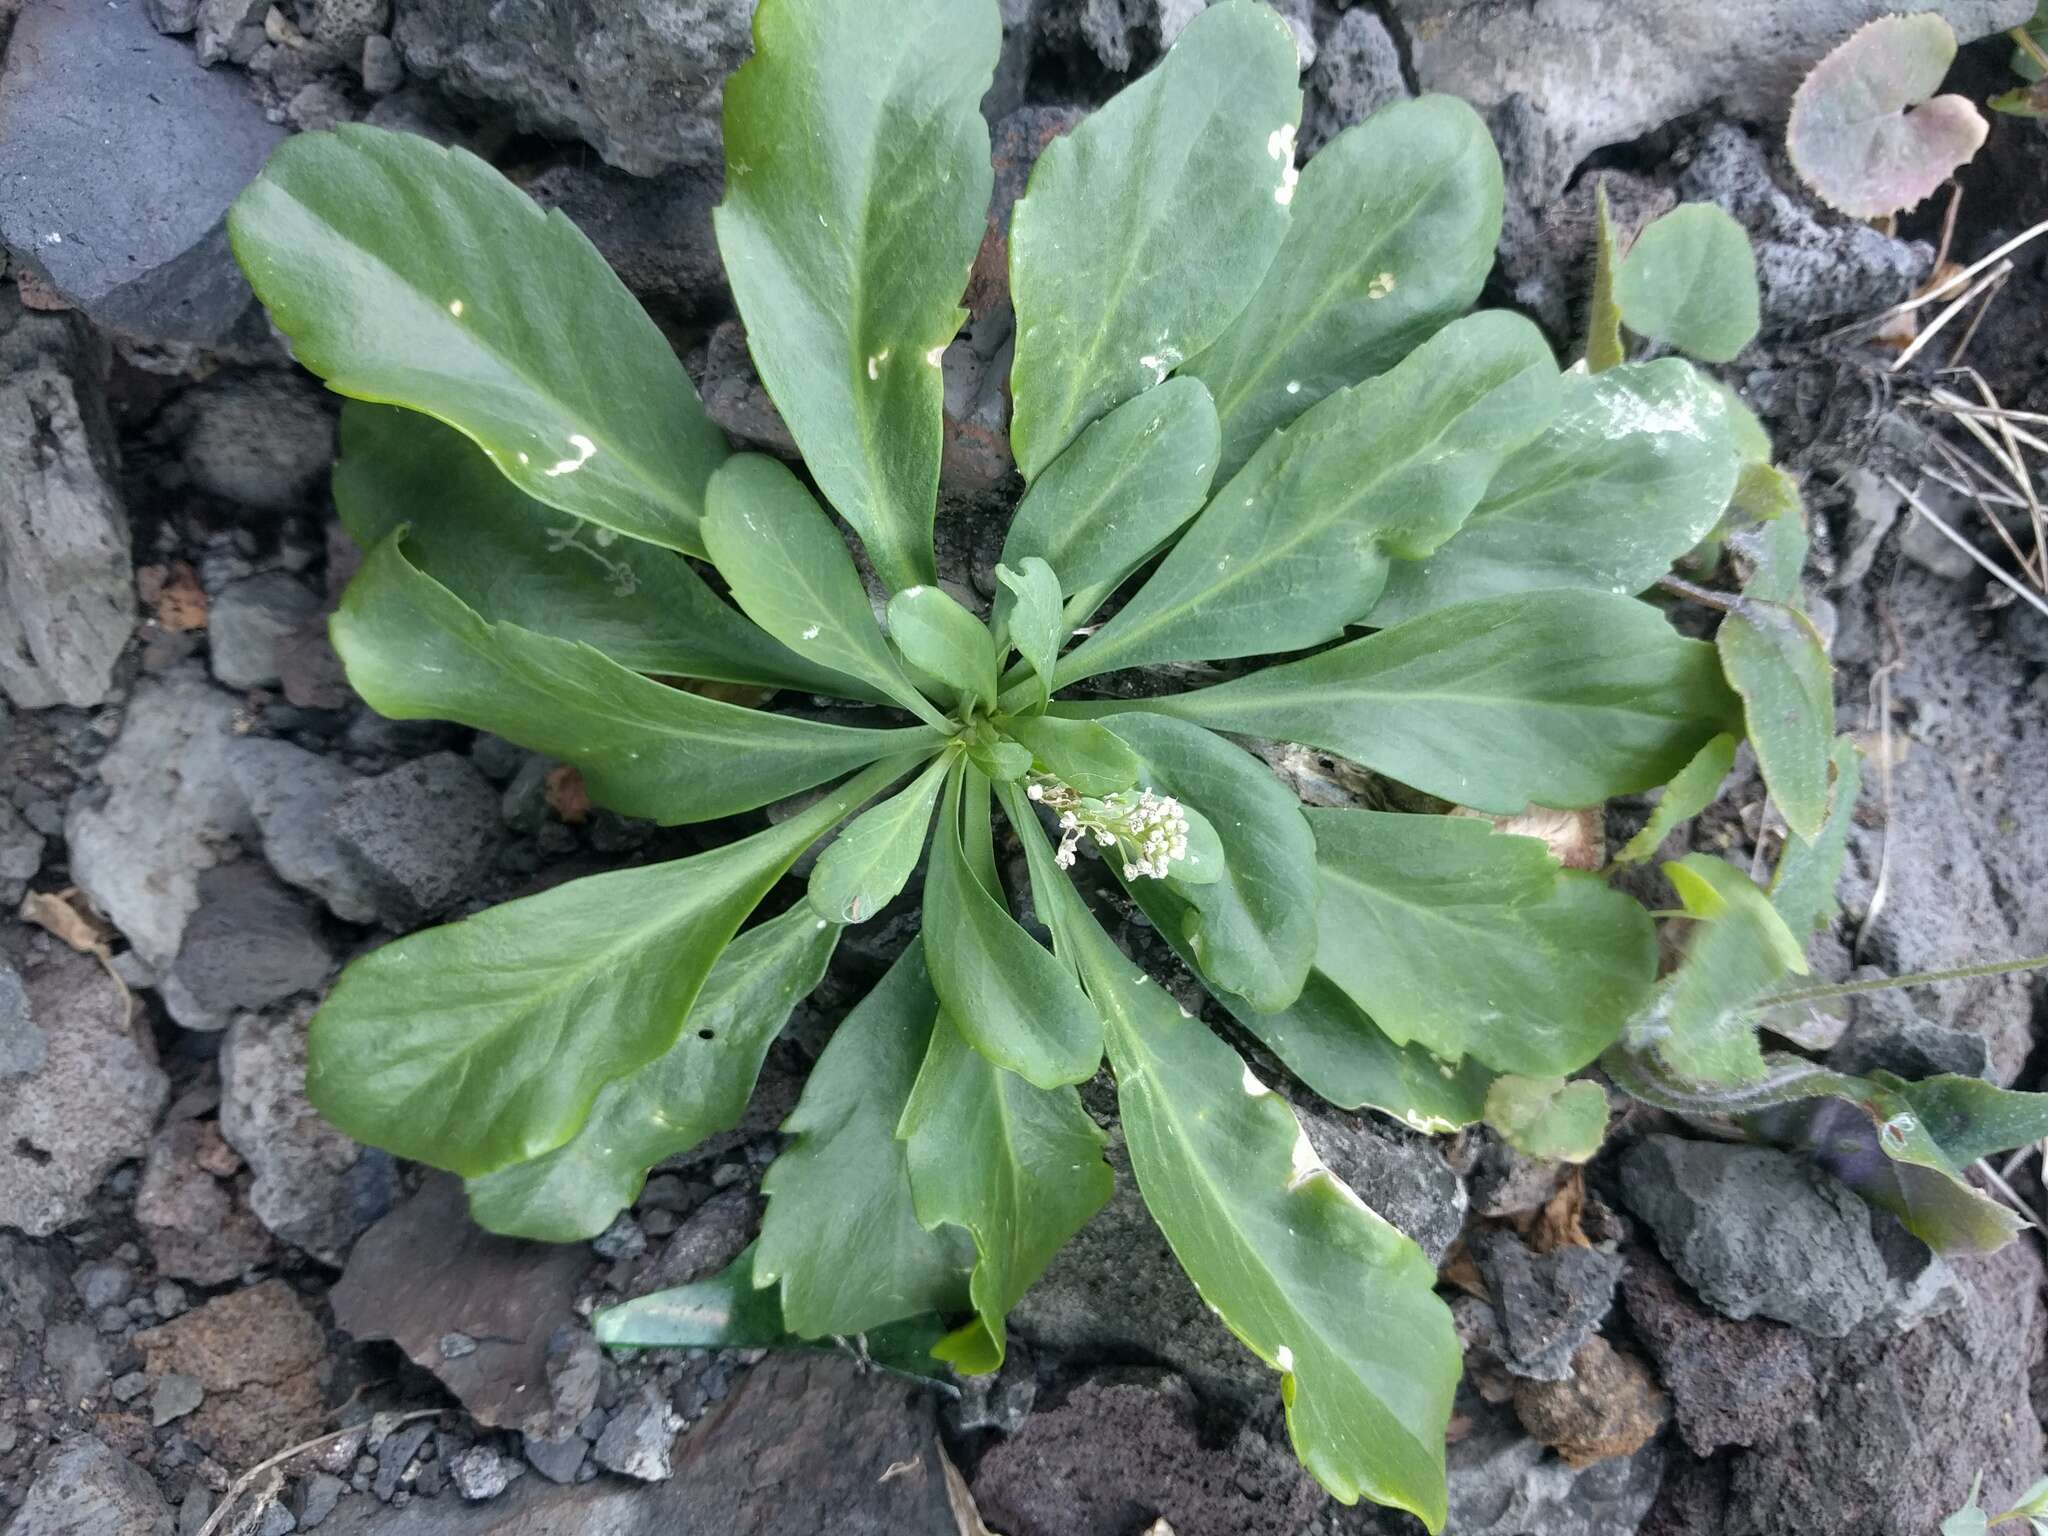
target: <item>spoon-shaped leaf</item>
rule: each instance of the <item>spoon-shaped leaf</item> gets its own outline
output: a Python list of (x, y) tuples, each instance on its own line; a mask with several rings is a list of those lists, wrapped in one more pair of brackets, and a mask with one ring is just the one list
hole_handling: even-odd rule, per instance
[[(1042, 153), (1013, 215), (1010, 234), (1011, 287), (1017, 315), (1011, 442), (1019, 468), (1032, 481), (1097, 417), (1159, 382), (1218, 338), (1258, 287), (1286, 232), (1295, 183), (1294, 143), (1301, 107), (1296, 46), (1286, 24), (1269, 8), (1242, 0), (1224, 0), (1195, 16), (1162, 62)], [(1062, 572), (1070, 567), (1043, 551)]]
[(967, 700), (978, 701), (984, 709), (993, 709), (996, 700), (997, 658), (994, 639), (985, 625), (949, 594), (936, 586), (914, 585), (896, 593), (888, 604), (890, 632), (905, 660), (914, 670)]
[(826, 498), (859, 533), (875, 569), (892, 588), (935, 579), (931, 534), (943, 434), (940, 356), (963, 319), (959, 301), (983, 234), (992, 181), (989, 133), (979, 111), (1000, 47), (1000, 17), (992, 0), (763, 0), (754, 14), (755, 55), (724, 85), (725, 199), (714, 214), (718, 242), (761, 377)]
[(1808, 840), (1818, 836), (1827, 815), (1834, 726), (1833, 673), (1822, 637), (1805, 614), (1789, 606), (1746, 598), (1721, 624), (1715, 639), (1729, 681), (1743, 699), (1746, 728), (1770, 793), (1792, 830)]
[(231, 208), (227, 227), (236, 257), (299, 361), (344, 396), (411, 407), (443, 420), (480, 444), (496, 467), (530, 496), (602, 526), (694, 555), (704, 553), (698, 534), (704, 484), (728, 451), (669, 344), (589, 241), (558, 211), (545, 212), (485, 161), (412, 134), (347, 125), (287, 139)]
[(904, 890), (923, 851), (934, 805), (951, 762), (943, 755), (934, 760), (917, 780), (894, 796), (861, 813), (817, 858), (807, 890), (810, 906), (835, 924), (855, 924), (869, 920)]
[(1731, 216), (1715, 205), (1687, 203), (1658, 218), (1642, 231), (1613, 275), (1613, 297), (1628, 328), (1705, 361), (1731, 361), (1756, 334), (1760, 323), (1760, 302), (1755, 262), (1747, 234)]

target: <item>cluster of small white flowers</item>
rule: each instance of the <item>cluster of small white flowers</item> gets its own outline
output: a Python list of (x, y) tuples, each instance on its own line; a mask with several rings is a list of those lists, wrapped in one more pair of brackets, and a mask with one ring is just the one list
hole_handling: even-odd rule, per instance
[(1117, 847), (1124, 853), (1123, 878), (1167, 878), (1174, 861), (1186, 858), (1188, 823), (1181, 804), (1174, 797), (1157, 795), (1149, 788), (1136, 793), (1121, 792), (1099, 799), (1084, 797), (1059, 780), (1036, 775), (1026, 788), (1029, 798), (1056, 812), (1063, 836), (1054, 858), (1061, 869), (1073, 867), (1081, 840), (1091, 838), (1101, 848)]

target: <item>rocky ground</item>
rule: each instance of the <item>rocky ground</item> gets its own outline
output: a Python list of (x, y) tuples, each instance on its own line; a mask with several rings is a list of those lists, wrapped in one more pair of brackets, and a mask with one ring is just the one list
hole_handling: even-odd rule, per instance
[[(230, 265), (219, 215), (285, 133), (359, 118), (470, 145), (581, 223), (679, 343), (715, 414), (737, 437), (773, 444), (780, 427), (750, 371), (712, 243), (719, 79), (745, 55), (747, 1), (0, 0), (0, 242), (0, 910), (0, 1415), (0, 1526), (11, 1536), (276, 1536), (297, 1529), (417, 1536), (854, 1532), (1099, 1536), (1415, 1531), (1407, 1519), (1331, 1504), (1288, 1455), (1272, 1384), (1183, 1281), (1128, 1183), (1020, 1308), (1002, 1375), (950, 1391), (916, 1388), (845, 1353), (604, 1355), (585, 1322), (596, 1305), (710, 1274), (750, 1239), (777, 1125), (833, 1022), (907, 936), (902, 919), (863, 925), (775, 1050), (747, 1123), (652, 1177), (638, 1205), (592, 1245), (542, 1248), (470, 1227), (457, 1188), (326, 1128), (301, 1092), (306, 1020), (341, 963), (385, 937), (588, 871), (689, 850), (702, 839), (594, 812), (557, 766), (466, 730), (379, 720), (348, 691), (322, 630), (355, 559), (326, 502), (335, 402), (289, 362)], [(1895, 236), (1823, 214), (1785, 175), (1774, 128), (1802, 68), (1880, 4), (1280, 0), (1306, 61), (1306, 150), (1394, 95), (1450, 89), (1486, 110), (1508, 157), (1512, 205), (1495, 294), (1570, 337), (1584, 291), (1593, 170), (1631, 220), (1685, 198), (1720, 201), (1753, 232), (1765, 285), (1765, 335), (1726, 374), (1771, 423), (1814, 508), (1816, 607), (1832, 620), (1843, 718), (1871, 749), (1838, 931), (1817, 944), (1822, 974), (1919, 969), (2048, 948), (2048, 626), (1902, 505), (1880, 474), (1916, 478), (1945, 426), (1917, 404), (1932, 380), (1838, 330), (1905, 296), (1931, 269), (1939, 205)], [(1482, 1134), (1431, 1142), (1381, 1120), (1302, 1105), (1323, 1157), (1440, 1262), (1469, 1350), (1449, 1457), (1456, 1536), (1928, 1536), (1981, 1470), (1989, 1506), (2041, 1472), (2048, 1387), (2038, 1240), (1949, 1264), (1790, 1155), (1684, 1137), (1660, 1115), (1621, 1106), (1609, 1148), (1582, 1177), (1521, 1161)], [(948, 573), (986, 593), (1007, 500), (1001, 223), (1039, 144), (1156, 55), (1202, 0), (1004, 0), (1007, 46), (988, 107), (1002, 171), (968, 333), (949, 353)], [(1953, 1070), (2039, 1087), (2042, 983), (2013, 977), (1863, 1001), (1809, 1043), (1854, 1069)], [(2003, 119), (1965, 185), (1954, 250), (1967, 260), (2048, 212), (2048, 131)], [(2030, 248), (1965, 355), (2012, 407), (2048, 409), (2048, 242)], [(1738, 852), (1762, 837), (1760, 785), (1740, 778), (1695, 839)], [(1944, 0), (1965, 38), (2012, 24), (2027, 0)], [(2003, 47), (1965, 51), (1964, 89), (1998, 89)], [(1135, 922), (1123, 934), (1164, 975), (1171, 963)], [(2040, 1208), (2039, 1162), (2023, 1162), (2012, 1183)]]

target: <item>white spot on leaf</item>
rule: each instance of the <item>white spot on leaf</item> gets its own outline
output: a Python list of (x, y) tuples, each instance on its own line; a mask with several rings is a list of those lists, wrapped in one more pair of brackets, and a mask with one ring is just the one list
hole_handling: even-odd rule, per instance
[(820, 625), (813, 623), (805, 628), (802, 634), (802, 638), (807, 641), (817, 639), (821, 631)]
[(1388, 296), (1395, 290), (1397, 283), (1395, 275), (1390, 271), (1381, 271), (1372, 279), (1367, 289), (1367, 297), (1376, 300)]
[(464, 312), (464, 303), (460, 298), (449, 300), (447, 308), (452, 317), (460, 318)]
[(1252, 1072), (1249, 1066), (1245, 1065), (1242, 1072), (1242, 1089), (1248, 1096), (1256, 1098), (1265, 1096), (1272, 1091)]
[(596, 451), (595, 443), (583, 434), (571, 433), (568, 440), (577, 455), (573, 458), (560, 460), (542, 472), (549, 478), (577, 472), (589, 461)]
[(1285, 1372), (1291, 1372), (1294, 1364), (1294, 1355), (1288, 1346), (1280, 1345), (1275, 1352), (1275, 1361), (1279, 1369)]

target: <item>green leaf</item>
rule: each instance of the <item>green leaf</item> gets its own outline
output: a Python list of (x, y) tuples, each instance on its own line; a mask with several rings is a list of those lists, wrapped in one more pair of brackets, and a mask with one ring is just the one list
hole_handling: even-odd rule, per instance
[(764, 455), (744, 454), (730, 459), (710, 481), (703, 533), (711, 558), (747, 616), (786, 647), (822, 667), (853, 677), (941, 729), (948, 728), (945, 719), (925, 700), (887, 645), (850, 553), (831, 521), (787, 466)]
[(1755, 261), (1747, 234), (1732, 216), (1713, 204), (1685, 203), (1652, 222), (1640, 234), (1615, 272), (1613, 295), (1628, 329), (1708, 362), (1729, 362), (1758, 334), (1760, 303)]
[[(1516, 814), (1533, 802), (1562, 809), (1590, 805), (1665, 782), (1737, 714), (1710, 646), (1680, 637), (1656, 609), (1626, 597), (1588, 592), (1542, 592), (1462, 603), (1308, 658), (1205, 689), (1144, 702), (1141, 707), (1222, 730), (1297, 742), (1333, 752), (1434, 795), (1495, 814)], [(1131, 705), (1064, 706), (1065, 713), (1106, 714)]]
[(1585, 359), (1589, 372), (1597, 374), (1625, 363), (1626, 353), (1621, 335), (1621, 314), (1614, 296), (1614, 272), (1619, 259), (1616, 236), (1604, 176), (1595, 185), (1595, 264), (1588, 316), (1588, 330)]
[(416, 412), (349, 400), (341, 409), (341, 450), (332, 485), (336, 508), (352, 539), (366, 552), (401, 526), (410, 560), (486, 619), (590, 645), (633, 671), (753, 685), (867, 695), (866, 690), (840, 674), (812, 664), (772, 639), (712, 592), (688, 562), (672, 551), (614, 534), (536, 501), (495, 470), (481, 451), (460, 433)]
[(800, 905), (739, 935), (714, 962), (675, 1042), (662, 1056), (601, 1088), (581, 1129), (568, 1142), (542, 1156), (488, 1173), (467, 1184), (471, 1215), (493, 1233), (563, 1243), (593, 1238), (638, 1197), (651, 1167), (739, 1124), (768, 1050), (797, 1003), (820, 983), (838, 941), (839, 929)]
[(1458, 532), (1426, 559), (1396, 563), (1370, 620), (1383, 628), (1452, 602), (1542, 588), (1581, 588), (1632, 595), (1650, 587), (1715, 527), (1736, 483), (1737, 463), (1723, 396), (1687, 362), (1674, 359), (1618, 366), (1596, 375), (1568, 373), (1559, 381), (1563, 407), (1544, 434), (1508, 459)]
[(1769, 894), (1773, 906), (1801, 943), (1832, 920), (1839, 911), (1836, 892), (1844, 862), (1848, 832), (1861, 787), (1861, 757), (1853, 738), (1845, 736), (1836, 739), (1832, 752), (1833, 782), (1827, 819), (1818, 837), (1809, 840), (1794, 833), (1788, 838), (1775, 871)]
[(1002, 589), (996, 602), (997, 633), (1015, 648), (1036, 677), (1038, 685), (1034, 706), (1042, 708), (1050, 694), (1050, 682), (1059, 650), (1067, 632), (1061, 615), (1061, 590), (1054, 569), (1041, 557), (1025, 556), (1016, 570), (999, 563), (994, 570)]
[(978, 722), (972, 734), (964, 738), (967, 758), (984, 776), (996, 783), (1008, 783), (1023, 779), (1031, 770), (1033, 759), (1030, 749), (997, 734), (988, 722)]
[(819, 855), (806, 888), (810, 907), (835, 924), (857, 924), (871, 919), (905, 888), (925, 847), (934, 805), (951, 762), (943, 755), (936, 758), (908, 788), (857, 816)]
[(929, 1229), (951, 1224), (972, 1233), (978, 1258), (969, 1286), (978, 1317), (944, 1341), (934, 1353), (965, 1375), (987, 1374), (1001, 1366), (1005, 1349), (1005, 1316), (1043, 1272), (1053, 1257), (1109, 1199), (1114, 1178), (1101, 1153), (1106, 1140), (1070, 1086), (1047, 1092), (992, 1064), (968, 1043), (942, 1009), (928, 1051), (896, 1132), (906, 1143), (916, 1211)]
[(1048, 716), (1003, 719), (998, 724), (1004, 732), (1031, 751), (1037, 766), (1083, 796), (1100, 797), (1128, 789), (1138, 782), (1141, 770), (1138, 756), (1118, 733), (1101, 723)]
[(1568, 1080), (1561, 1077), (1502, 1076), (1493, 1082), (1486, 1096), (1485, 1121), (1522, 1154), (1543, 1161), (1586, 1162), (1597, 1152), (1605, 1135), (1608, 1118), (1607, 1095), (1598, 1083), (1586, 1079)]
[(1721, 394), (1728, 412), (1734, 443), (1740, 458), (1745, 465), (1756, 464), (1769, 465), (1773, 456), (1773, 445), (1768, 432), (1756, 414), (1731, 387), (1716, 381), (1711, 381), (1713, 387)]
[(1711, 738), (1670, 781), (1645, 824), (1614, 857), (1617, 864), (1649, 860), (1673, 830), (1704, 811), (1714, 801), (1734, 762), (1739, 741), (1732, 734), (1724, 733)]
[(1743, 1010), (1769, 993), (1787, 972), (1806, 973), (1803, 946), (1753, 881), (1723, 859), (1696, 853), (1662, 866), (1692, 918), (1685, 956), (1628, 1029), (1628, 1044), (1633, 1051), (1652, 1052), (1680, 1081), (1697, 1085), (1738, 1084), (1756, 1080), (1765, 1070), (1754, 1023)]
[(924, 945), (936, 994), (965, 1037), (984, 1057), (1045, 1090), (1093, 1077), (1101, 1058), (1101, 1023), (1066, 967), (1019, 926), (1002, 904), (969, 870), (960, 837), (960, 788), (957, 780), (949, 784), (933, 846), (924, 899)]
[(941, 355), (964, 317), (958, 305), (983, 235), (992, 182), (989, 135), (978, 107), (991, 79), (1001, 40), (997, 7), (985, 0), (763, 0), (753, 18), (755, 53), (724, 85), (725, 197), (714, 214), (718, 243), (759, 374), (826, 497), (859, 534), (875, 569), (892, 589), (936, 579), (931, 534), (943, 435)]
[(227, 227), (236, 257), (298, 361), (344, 396), (411, 407), (452, 425), (483, 448), (497, 469), (531, 497), (612, 530), (688, 553), (703, 554), (698, 532), (705, 482), (728, 451), (667, 341), (583, 234), (559, 211), (545, 212), (485, 161), (412, 134), (347, 125), (286, 139), (228, 212)]
[[(1221, 879), (1199, 885), (1172, 878), (1167, 883), (1189, 907), (1187, 926), (1170, 935), (1184, 939), (1197, 973), (1260, 1011), (1271, 1012), (1293, 1003), (1307, 979), (1317, 940), (1315, 844), (1298, 801), (1260, 760), (1207, 730), (1159, 715), (1131, 713), (1112, 716), (1110, 724), (1140, 755), (1147, 786), (1171, 795), (1212, 822), (1221, 840)], [(1150, 883), (1143, 878), (1125, 883), (1133, 889)]]
[(1434, 1293), (1435, 1270), (1416, 1245), (1369, 1208), (1322, 1163), (1288, 1105), (1253, 1077), (1238, 1055), (1132, 966), (1092, 921), (1085, 925), (1080, 959), (1091, 995), (1102, 1010), (1117, 1085), (1122, 1126), (1141, 1193), (1182, 1266), (1204, 1299), (1261, 1360), (1282, 1373), (1282, 1394), (1295, 1451), (1310, 1474), (1343, 1503), (1364, 1497), (1414, 1513), (1435, 1531), (1445, 1519), (1444, 1439), (1461, 1357), (1448, 1309)]
[(1743, 465), (1724, 525), (1738, 518), (1753, 522), (1752, 526), (1730, 529), (1727, 540), (1749, 565), (1749, 574), (1741, 589), (1745, 597), (1799, 607), (1802, 600), (1802, 573), (1809, 550), (1803, 506), (1796, 483), (1783, 471), (1765, 464), (1751, 463)]
[(1746, 729), (1770, 794), (1793, 831), (1808, 840), (1818, 836), (1828, 811), (1829, 764), (1834, 732), (1833, 674), (1822, 638), (1807, 615), (1785, 605), (1746, 599), (1721, 622), (1715, 639), (1728, 680), (1743, 700)]
[(956, 600), (937, 586), (914, 585), (896, 593), (888, 604), (889, 627), (898, 649), (912, 668), (956, 692), (965, 700), (978, 700), (986, 710), (995, 708), (998, 659), (993, 638), (986, 626)]
[(1317, 1095), (1346, 1109), (1370, 1108), (1389, 1115), (1428, 1135), (1451, 1131), (1480, 1120), (1491, 1072), (1471, 1058), (1452, 1066), (1417, 1045), (1397, 1046), (1323, 972), (1311, 970), (1300, 994), (1284, 1009), (1263, 1013), (1202, 977), (1184, 935), (1194, 915), (1182, 896), (1161, 882), (1143, 881), (1129, 887), (1133, 899), (1181, 960), (1232, 1018)]
[(1301, 104), (1296, 46), (1286, 24), (1267, 7), (1244, 0), (1227, 0), (1196, 15), (1161, 63), (1044, 151), (1013, 214), (1010, 233), (1011, 288), (1017, 315), (1011, 442), (1025, 479), (1034, 480), (1095, 418), (1152, 386), (1217, 340), (1254, 293), (1286, 234), (1295, 186), (1294, 145)]
[(330, 634), (356, 691), (389, 719), (451, 719), (578, 765), (593, 800), (620, 812), (670, 824), (716, 819), (793, 794), (879, 758), (935, 749), (943, 739), (932, 729), (882, 730), (848, 728), (745, 708), (688, 693), (642, 677), (590, 648), (502, 623), (488, 624), (406, 560), (396, 533), (369, 554), (330, 624)]
[(1391, 368), (1437, 329), (1471, 308), (1493, 263), (1504, 208), (1501, 161), (1480, 115), (1455, 96), (1433, 95), (1386, 106), (1331, 140), (1302, 168), (1285, 239), (1252, 300), (1217, 341), (1184, 366), (1210, 387), (1223, 428), (1222, 477), (1233, 476), (1271, 432), (1333, 392)]
[(1149, 662), (1217, 659), (1297, 650), (1333, 638), (1377, 603), (1392, 559), (1419, 559), (1436, 549), (1464, 521), (1507, 456), (1542, 431), (1558, 408), (1558, 374), (1547, 345), (1533, 323), (1505, 311), (1478, 313), (1445, 327), (1389, 372), (1331, 396), (1270, 438), (1219, 492), (1133, 599), (1060, 664), (1054, 679), (1061, 687), (1111, 669)]
[(786, 1328), (806, 1338), (857, 1334), (910, 1316), (963, 1310), (973, 1253), (964, 1233), (950, 1227), (928, 1232), (916, 1218), (906, 1146), (893, 1135), (926, 1051), (938, 1009), (919, 943), (914, 941), (870, 994), (840, 1023), (806, 1082), (802, 1096), (781, 1130), (795, 1139), (770, 1166), (761, 1185), (768, 1202), (755, 1252), (755, 1284), (778, 1285)]
[(1034, 555), (1049, 563), (1070, 596), (1062, 619), (1066, 631), (1087, 618), (1112, 591), (1169, 541), (1201, 507), (1211, 485), (1219, 452), (1219, 427), (1207, 388), (1193, 378), (1173, 378), (1121, 405), (1093, 423), (1036, 477), (1020, 504), (1006, 536), (1001, 559), (1018, 567)]
[(1318, 964), (1396, 1043), (1419, 1043), (1446, 1060), (1472, 1056), (1496, 1070), (1539, 1076), (1569, 1074), (1596, 1058), (1646, 1000), (1656, 971), (1656, 933), (1647, 913), (1627, 895), (1608, 889), (1595, 875), (1559, 868), (1541, 840), (1501, 834), (1477, 818), (1308, 808), (1322, 873)]
[(591, 1320), (598, 1342), (609, 1348), (795, 1348), (856, 1352), (861, 1362), (919, 1380), (950, 1382), (948, 1373), (932, 1359), (931, 1351), (947, 1330), (935, 1314), (925, 1314), (882, 1325), (859, 1336), (857, 1344), (839, 1338), (815, 1344), (786, 1330), (777, 1290), (755, 1286), (755, 1244), (750, 1244), (728, 1266), (703, 1280), (642, 1296), (596, 1312)]
[(1924, 1130), (1957, 1168), (1965, 1168), (1983, 1158), (2024, 1147), (2048, 1137), (2048, 1094), (2007, 1090), (1977, 1078), (1945, 1074), (1917, 1081), (1906, 1081), (1885, 1073), (1876, 1073), (1875, 1078), (1905, 1102), (1918, 1117)]
[(806, 846), (902, 770), (886, 763), (855, 777), (778, 826), (690, 858), (584, 878), (384, 945), (349, 965), (311, 1024), (307, 1094), (325, 1117), (345, 1133), (394, 1153), (472, 1178), (551, 1152), (575, 1135), (604, 1085), (655, 1060), (674, 1045), (714, 963), (742, 922)]

